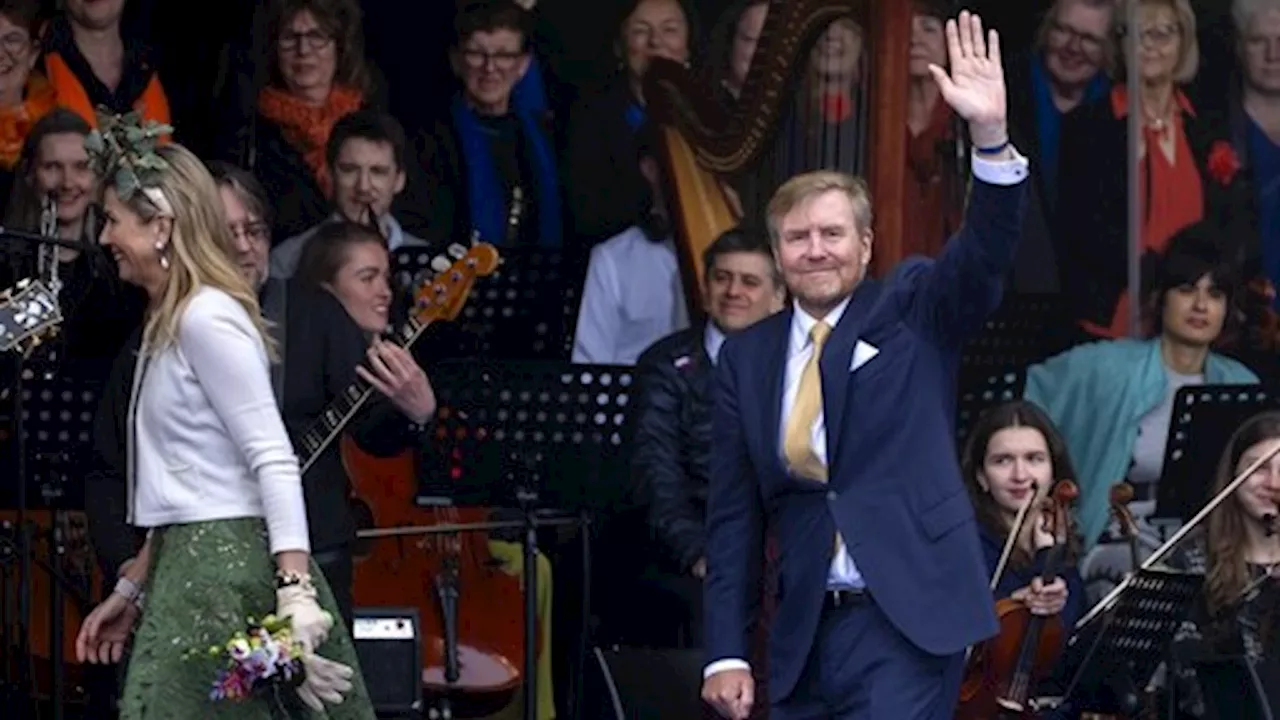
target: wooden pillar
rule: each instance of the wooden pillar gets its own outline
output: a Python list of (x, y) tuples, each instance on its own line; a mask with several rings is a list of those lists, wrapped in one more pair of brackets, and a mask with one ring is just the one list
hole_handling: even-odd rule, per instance
[(912, 17), (912, 3), (901, 0), (871, 0), (870, 10), (871, 128), (871, 149), (868, 180), (873, 200), (875, 234), (872, 272), (881, 276), (901, 260), (910, 250), (903, 245), (903, 217), (905, 197), (907, 138), (908, 49), (910, 44)]

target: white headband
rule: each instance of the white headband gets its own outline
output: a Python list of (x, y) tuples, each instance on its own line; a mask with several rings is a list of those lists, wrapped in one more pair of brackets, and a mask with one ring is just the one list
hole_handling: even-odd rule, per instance
[(142, 187), (140, 190), (149, 202), (163, 215), (170, 217), (174, 217), (174, 212), (172, 206), (159, 188), (151, 187)]

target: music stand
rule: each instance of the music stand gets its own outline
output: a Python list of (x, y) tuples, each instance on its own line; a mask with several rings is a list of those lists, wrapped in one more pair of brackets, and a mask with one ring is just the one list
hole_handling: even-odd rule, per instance
[(1181, 388), (1175, 395), (1162, 473), (1157, 488), (1155, 517), (1176, 519), (1184, 523), (1205, 505), (1222, 454), (1231, 436), (1244, 421), (1260, 412), (1280, 407), (1280, 397), (1260, 385), (1201, 385)]
[(1160, 663), (1164, 661), (1176, 632), (1190, 613), (1193, 604), (1199, 596), (1205, 578), (1201, 574), (1154, 568), (1137, 571), (1128, 588), (1118, 596), (1113, 606), (1070, 638), (1063, 656), (1071, 678), (1063, 697), (1075, 708), (1100, 713), (1132, 714), (1138, 710), (1141, 699), (1140, 691), (1148, 684)]
[(1001, 372), (961, 382), (956, 405), (956, 425), (955, 430), (958, 447), (963, 448), (973, 423), (985, 412), (1002, 404), (1021, 398), (1025, 383), (1025, 370), (1020, 369)]
[[(569, 357), (587, 261), (585, 254), (550, 249), (549, 248), (500, 248), (502, 262), (496, 272), (478, 280), (459, 318), (432, 331), (437, 334), (424, 358), (433, 364), (440, 361), (477, 357), (507, 360), (561, 360)], [(432, 255), (426, 248), (399, 248), (393, 254), (393, 271), (402, 287), (413, 288), (429, 269)]]
[(1022, 368), (1040, 362), (1070, 348), (1078, 337), (1071, 332), (1066, 305), (1061, 295), (1010, 294), (1006, 296), (1000, 307), (986, 320), (982, 331), (966, 343), (961, 354), (961, 377), (981, 377), (1015, 368)]
[[(14, 520), (26, 523), (31, 557), (30, 572), (43, 572), (49, 577), (51, 692), (54, 718), (64, 717), (65, 676), (62, 654), (64, 633), (63, 615), (66, 596), (87, 600), (91, 591), (92, 563), (87, 564), (85, 576), (74, 580), (66, 576), (64, 562), (68, 539), (61, 536), (64, 513), (67, 509), (84, 507), (81, 453), (91, 447), (94, 418), (101, 390), (101, 383), (88, 368), (76, 363), (48, 362), (52, 358), (41, 358), (47, 362), (30, 361), (23, 370), (20, 401), (15, 404), (21, 414), (21, 441), (10, 442), (8, 450), (24, 454), (28, 496), (27, 512), (43, 510), (47, 512), (48, 528), (40, 528), (40, 520)], [(11, 507), (17, 501), (15, 489), (6, 488), (0, 506)], [(42, 533), (48, 553), (46, 558), (37, 557), (33, 551)], [(6, 552), (18, 552), (18, 548), (6, 548)]]
[[(623, 492), (628, 475), (629, 417), (632, 367), (573, 365), (566, 362), (469, 360), (442, 363), (432, 371), (438, 402), (437, 418), (425, 460), (427, 471), (419, 496), (419, 504), (518, 507), (524, 519), (522, 543), (525, 573), (525, 659), (524, 694), (526, 719), (536, 718), (536, 574), (537, 532), (540, 509), (555, 507), (578, 510), (585, 515), (610, 507)], [(591, 583), (589, 568), (584, 568), (584, 586)]]

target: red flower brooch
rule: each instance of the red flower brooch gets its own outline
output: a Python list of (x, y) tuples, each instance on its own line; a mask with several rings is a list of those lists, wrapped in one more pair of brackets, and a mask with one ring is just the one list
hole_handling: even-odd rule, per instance
[(1207, 160), (1207, 170), (1210, 176), (1220, 184), (1225, 185), (1230, 184), (1241, 167), (1240, 159), (1229, 143), (1219, 140), (1212, 145)]

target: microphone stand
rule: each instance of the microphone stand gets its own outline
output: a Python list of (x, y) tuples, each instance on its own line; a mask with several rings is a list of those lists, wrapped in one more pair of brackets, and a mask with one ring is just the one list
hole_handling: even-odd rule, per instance
[[(26, 461), (26, 439), (24, 433), (23, 400), (26, 353), (18, 353), (14, 387), (14, 409), (17, 497), (16, 522), (19, 569), (17, 639), (18, 689), (15, 693), (14, 704), (21, 704), (21, 695), (26, 692), (26, 705), (30, 704), (33, 695), (35, 678), (31, 674), (30, 632), (32, 608), (32, 540), (26, 519), (28, 508), (28, 483)], [(84, 249), (84, 242), (56, 238), (53, 233), (31, 233), (0, 226), (0, 239), (16, 241), (37, 247), (63, 247), (80, 250)], [(52, 199), (46, 196), (41, 223), (43, 231), (56, 230), (56, 211)], [(56, 688), (51, 701), (55, 718), (63, 717), (64, 707), (61, 688)], [(10, 658), (6, 657), (6, 680), (13, 692)], [(62, 638), (57, 638), (54, 646), (60, 651)], [(54, 623), (53, 630), (61, 630), (60, 623)], [(61, 673), (55, 673), (55, 679), (61, 681)], [(11, 646), (6, 641), (6, 656)]]

